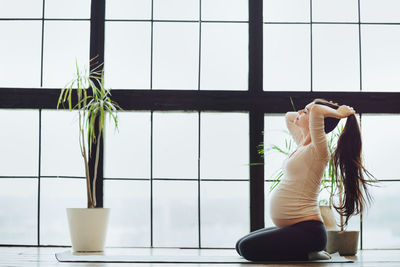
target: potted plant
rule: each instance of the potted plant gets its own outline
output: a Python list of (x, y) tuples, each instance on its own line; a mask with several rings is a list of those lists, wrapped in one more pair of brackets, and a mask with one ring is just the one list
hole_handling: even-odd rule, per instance
[[(86, 184), (87, 192), (87, 208), (67, 208), (67, 214), (69, 225), (72, 244), (72, 248), (74, 252), (89, 251), (103, 251), (110, 209), (106, 208), (98, 208), (96, 200), (96, 184), (99, 160), (99, 148), (104, 135), (104, 129), (106, 113), (108, 113), (110, 119), (114, 121), (115, 129), (118, 129), (117, 110), (122, 110), (115, 102), (110, 99), (111, 94), (109, 89), (104, 88), (104, 82), (103, 63), (93, 67), (89, 73), (80, 70), (76, 63), (76, 70), (75, 77), (62, 89), (58, 99), (57, 110), (61, 105), (68, 104), (68, 110), (77, 110), (79, 119), (79, 140), (80, 150), (85, 169)], [(93, 177), (90, 177), (89, 160), (95, 151)], [(74, 98), (77, 103), (72, 104)], [(93, 64), (94, 58), (89, 62)]]

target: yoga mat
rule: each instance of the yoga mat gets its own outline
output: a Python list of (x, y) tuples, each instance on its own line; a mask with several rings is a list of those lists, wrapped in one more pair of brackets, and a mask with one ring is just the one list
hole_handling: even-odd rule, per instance
[[(233, 263), (277, 263), (276, 261), (272, 262), (251, 262), (239, 256), (227, 256), (185, 255), (122, 255), (104, 254), (82, 253), (72, 253), (71, 250), (55, 254), (58, 261), (63, 262), (82, 262), (111, 263), (212, 263), (216, 264)], [(354, 262), (341, 256), (337, 253), (330, 255), (333, 257), (329, 260), (299, 261), (284, 261), (288, 263), (308, 263), (312, 262), (333, 263), (343, 263)], [(282, 261), (278, 262), (282, 264)]]

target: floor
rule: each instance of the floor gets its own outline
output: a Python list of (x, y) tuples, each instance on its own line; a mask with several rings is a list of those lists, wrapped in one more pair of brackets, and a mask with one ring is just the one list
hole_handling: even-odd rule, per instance
[[(180, 266), (178, 267), (194, 266), (207, 267), (211, 266), (232, 267), (247, 266), (251, 267), (268, 266), (275, 266), (284, 267), (289, 266), (318, 267), (322, 266), (331, 267), (378, 267), (383, 266), (400, 267), (400, 250), (363, 250), (358, 252), (356, 256), (350, 258), (354, 259), (355, 263), (322, 263), (294, 264), (175, 264), (143, 264), (121, 263), (62, 263), (57, 261), (54, 254), (58, 252), (63, 252), (71, 248), (47, 247), (0, 247), (0, 267), (48, 267), (52, 266), (75, 267), (82, 266), (91, 267), (136, 266), (150, 267), (165, 266)], [(236, 255), (235, 250), (207, 249), (148, 249), (126, 248), (108, 248), (107, 252), (122, 254), (128, 253), (133, 254), (139, 254), (150, 253), (155, 254), (159, 253), (163, 254), (182, 255), (189, 255), (194, 253), (197, 255)]]

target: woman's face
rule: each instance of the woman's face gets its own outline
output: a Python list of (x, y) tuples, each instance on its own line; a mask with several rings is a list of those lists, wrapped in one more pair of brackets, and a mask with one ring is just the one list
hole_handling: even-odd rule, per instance
[(302, 128), (307, 129), (309, 128), (309, 105), (308, 105), (303, 109), (298, 111), (298, 114), (296, 118), (294, 124)]

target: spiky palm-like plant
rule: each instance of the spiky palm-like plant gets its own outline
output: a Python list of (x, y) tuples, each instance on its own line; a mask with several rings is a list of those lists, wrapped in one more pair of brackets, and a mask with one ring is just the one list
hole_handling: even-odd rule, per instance
[[(80, 70), (76, 62), (76, 72), (74, 77), (61, 91), (57, 105), (57, 109), (67, 103), (68, 105), (68, 110), (77, 110), (79, 119), (79, 140), (80, 150), (84, 163), (86, 180), (88, 208), (95, 208), (97, 204), (96, 199), (96, 186), (99, 158), (100, 145), (104, 135), (105, 117), (107, 112), (109, 115), (109, 119), (114, 121), (115, 129), (118, 129), (118, 125), (117, 110), (122, 110), (118, 104), (111, 100), (111, 95), (110, 90), (104, 87), (104, 80), (103, 63), (97, 65), (89, 72)], [(95, 163), (93, 179), (90, 179), (89, 164), (89, 157), (91, 157), (93, 148), (92, 144), (96, 145)], [(73, 93), (77, 95), (77, 104), (73, 107)], [(92, 65), (95, 58), (89, 60)], [(98, 127), (96, 132), (95, 126)]]

